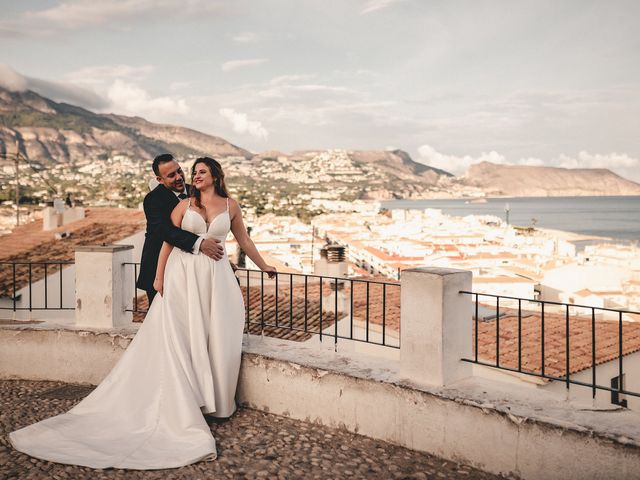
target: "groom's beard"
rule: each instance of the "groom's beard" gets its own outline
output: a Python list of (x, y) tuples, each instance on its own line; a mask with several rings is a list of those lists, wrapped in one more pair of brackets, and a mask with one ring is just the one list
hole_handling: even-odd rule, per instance
[(187, 192), (186, 192), (187, 188), (186, 185), (187, 185), (185, 180), (183, 178), (182, 180), (179, 184), (177, 181), (173, 184), (171, 185), (170, 189), (175, 192), (178, 193), (184, 193), (182, 192), (189, 193)]

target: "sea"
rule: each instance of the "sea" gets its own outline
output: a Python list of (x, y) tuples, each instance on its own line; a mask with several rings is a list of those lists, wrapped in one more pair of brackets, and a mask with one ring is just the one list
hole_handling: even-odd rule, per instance
[[(610, 238), (613, 243), (640, 243), (640, 196), (611, 196), (607, 197), (538, 197), (516, 198), (487, 198), (485, 203), (477, 203), (477, 200), (462, 199), (395, 200), (382, 202), (383, 207), (389, 209), (419, 209), (432, 208), (441, 210), (445, 214), (455, 216), (478, 215), (494, 215), (506, 221), (508, 210), (508, 219), (510, 224), (518, 226), (529, 226), (573, 232), (587, 236), (603, 237)], [(583, 240), (575, 243), (580, 247), (590, 243), (598, 243), (594, 240)]]

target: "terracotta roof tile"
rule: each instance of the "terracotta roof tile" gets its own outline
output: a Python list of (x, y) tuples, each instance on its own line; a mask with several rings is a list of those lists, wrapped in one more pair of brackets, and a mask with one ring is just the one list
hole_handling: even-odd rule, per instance
[[(290, 318), (289, 285), (281, 285), (278, 295), (278, 325), (285, 328), (265, 326), (264, 335), (303, 342), (320, 331), (319, 310), (319, 282), (309, 278), (307, 289), (307, 328), (305, 333), (304, 312), (304, 286), (294, 283), (292, 316)], [(564, 378), (566, 371), (566, 321), (564, 315), (546, 312), (545, 317), (545, 374)], [(570, 360), (570, 373), (575, 373), (591, 367), (591, 317), (571, 315), (569, 320)], [(523, 311), (522, 326), (522, 369), (526, 372), (541, 373), (541, 323), (539, 312)], [(508, 315), (500, 317), (500, 365), (511, 368), (518, 368), (518, 321), (512, 310), (502, 309)], [(596, 319), (596, 365), (618, 358), (619, 350), (617, 321)], [(400, 283), (375, 278), (392, 284), (384, 287), (386, 298), (384, 309), (385, 327), (390, 331), (400, 332)], [(495, 363), (496, 354), (496, 321), (479, 321), (479, 358), (486, 363)], [(371, 328), (379, 328), (383, 321), (382, 285), (370, 283), (369, 288), (369, 302), (368, 317)], [(353, 279), (353, 320), (361, 325), (366, 323), (367, 317), (366, 294), (367, 284)], [(623, 355), (640, 351), (640, 323), (623, 321)], [(251, 333), (259, 333), (262, 315), (262, 307), (259, 287), (250, 287), (249, 313), (251, 321)], [(275, 325), (275, 294), (265, 289), (264, 312), (265, 324)], [(333, 314), (325, 310), (323, 314), (322, 329), (332, 327), (334, 320)], [(323, 297), (330, 297), (334, 295), (330, 282), (323, 282)], [(351, 302), (351, 281), (347, 279), (343, 292), (347, 300)], [(472, 342), (475, 335), (475, 322), (472, 322)], [(243, 287), (243, 294), (246, 303), (246, 289)], [(140, 298), (141, 305), (145, 305), (146, 300)], [(291, 321), (294, 329), (289, 329)]]
[[(133, 209), (101, 208), (87, 209), (85, 218), (48, 232), (42, 231), (42, 219), (17, 228), (9, 234), (0, 236), (0, 262), (20, 262), (73, 261), (75, 247), (81, 245), (111, 243), (124, 239), (144, 229), (145, 223), (143, 212)], [(0, 264), (0, 296), (12, 296), (13, 266)], [(24, 265), (16, 267), (16, 290), (28, 285), (29, 275), (29, 266)], [(33, 265), (31, 269), (32, 282), (37, 281), (44, 277), (45, 269), (44, 265)], [(64, 231), (70, 232), (72, 236), (59, 240), (55, 240), (55, 234)], [(47, 274), (55, 273), (59, 267), (50, 265), (47, 269)]]
[[(259, 333), (264, 319), (264, 334), (268, 336), (299, 341), (305, 341), (320, 332), (320, 285), (317, 279), (310, 277), (307, 284), (307, 305), (305, 322), (304, 280), (294, 279), (293, 302), (290, 301), (289, 286), (281, 284), (278, 290), (278, 315), (276, 328), (276, 297), (273, 287), (265, 286), (264, 307), (261, 300), (260, 287), (251, 285), (249, 292), (249, 299), (247, 311), (249, 316), (251, 333)], [(379, 284), (369, 284), (369, 308), (367, 313), (366, 298), (367, 283), (353, 279), (353, 318), (355, 323), (366, 324), (367, 318), (372, 328), (381, 327), (384, 319), (385, 328), (397, 332), (399, 328), (400, 314), (400, 290), (398, 281), (384, 287)], [(334, 325), (335, 317), (333, 313), (324, 307), (322, 314), (322, 331)], [(333, 282), (325, 281), (323, 285), (323, 297), (333, 298), (335, 294), (331, 287)], [(349, 303), (351, 298), (351, 281), (346, 281), (343, 293)], [(144, 310), (148, 308), (145, 295), (138, 298), (138, 310)], [(144, 313), (134, 313), (134, 321), (143, 321)], [(382, 290), (385, 289), (386, 299), (383, 313)], [(243, 298), (247, 304), (246, 288), (242, 287)], [(346, 316), (347, 312), (339, 312), (339, 317)]]
[[(275, 292), (265, 291), (263, 301), (260, 287), (249, 287), (249, 302), (247, 302), (247, 287), (241, 287), (249, 323), (249, 329), (252, 334), (258, 334), (262, 332), (266, 336), (296, 341), (306, 341), (323, 330), (332, 326), (336, 320), (332, 312), (323, 311), (321, 320), (320, 313), (319, 286), (315, 285), (308, 289), (308, 297), (305, 315), (305, 306), (304, 295), (298, 295), (298, 291), (294, 291), (293, 302), (290, 302), (289, 288), (278, 289), (277, 308)], [(138, 310), (148, 310), (146, 295), (138, 298)], [(134, 321), (142, 322), (145, 316), (145, 312), (134, 312)]]
[[(566, 374), (566, 317), (562, 314), (545, 313), (544, 326), (545, 374), (564, 378)], [(569, 374), (577, 373), (592, 366), (592, 325), (591, 316), (579, 315), (569, 315)], [(541, 373), (542, 339), (542, 324), (539, 312), (524, 312), (521, 323), (522, 369), (526, 372)], [(619, 357), (619, 321), (596, 319), (595, 324), (596, 346), (595, 350), (596, 366)], [(499, 343), (500, 365), (510, 368), (518, 368), (518, 320), (513, 311), (506, 311), (507, 315), (500, 318)], [(496, 363), (496, 320), (479, 322), (478, 353), (480, 359), (485, 362)], [(623, 356), (640, 350), (640, 323), (623, 321)], [(473, 330), (475, 335), (475, 324)]]

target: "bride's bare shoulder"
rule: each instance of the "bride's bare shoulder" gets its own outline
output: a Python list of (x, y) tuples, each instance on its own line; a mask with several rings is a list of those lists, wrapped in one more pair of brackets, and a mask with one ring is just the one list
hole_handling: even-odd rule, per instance
[(179, 225), (189, 206), (189, 199), (183, 199), (175, 206), (171, 214), (171, 219), (174, 225)]

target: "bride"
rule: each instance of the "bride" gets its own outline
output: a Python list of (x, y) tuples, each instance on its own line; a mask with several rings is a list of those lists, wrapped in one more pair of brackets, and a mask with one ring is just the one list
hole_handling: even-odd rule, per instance
[[(240, 364), (244, 318), (243, 297), (226, 255), (217, 263), (208, 257), (184, 252), (165, 243), (161, 250), (154, 287), (161, 294), (156, 296), (139, 331), (114, 368), (93, 392), (68, 412), (10, 433), (10, 440), (15, 448), (34, 457), (55, 462), (99, 468), (155, 469), (180, 467), (197, 461), (216, 459), (215, 441), (203, 414), (224, 417), (232, 416), (236, 408), (234, 400)], [(223, 243), (230, 230), (251, 260), (270, 276), (276, 275), (276, 269), (266, 264), (246, 232), (238, 203), (228, 196), (221, 166), (216, 160), (204, 157), (197, 159), (192, 168), (193, 193), (191, 197), (180, 202), (171, 214), (174, 225), (202, 236), (215, 237)]]

